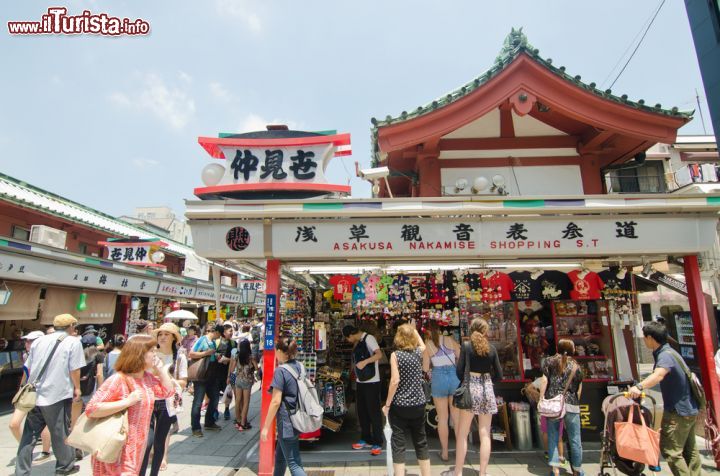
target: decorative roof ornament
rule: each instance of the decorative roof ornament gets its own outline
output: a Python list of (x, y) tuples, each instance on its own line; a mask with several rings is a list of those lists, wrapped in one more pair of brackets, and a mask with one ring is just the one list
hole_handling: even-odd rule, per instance
[(526, 36), (522, 31), (522, 27), (516, 29), (511, 27), (511, 31), (505, 39), (499, 54), (495, 60), (495, 64), (501, 64), (509, 59), (514, 58), (521, 49), (525, 49), (531, 51), (534, 49), (528, 41)]

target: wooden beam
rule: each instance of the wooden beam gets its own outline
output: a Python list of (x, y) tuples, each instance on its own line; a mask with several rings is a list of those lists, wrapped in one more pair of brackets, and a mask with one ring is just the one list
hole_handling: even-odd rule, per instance
[(577, 136), (535, 136), (537, 137), (489, 138), (463, 139), (442, 139), (439, 144), (440, 150), (450, 151), (455, 150), (491, 150), (514, 149), (555, 148), (576, 148), (581, 139)]
[(500, 134), (502, 138), (514, 138), (515, 136), (514, 125), (512, 115), (512, 108), (509, 101), (503, 104), (499, 107), (500, 111)]
[(582, 154), (585, 153), (598, 150), (602, 151), (601, 145), (612, 139), (615, 133), (607, 130), (597, 131), (595, 133), (585, 134), (581, 137), (581, 141), (578, 145), (578, 152)]
[(443, 168), (465, 168), (488, 167), (543, 166), (574, 165), (580, 165), (581, 161), (580, 157), (561, 157), (524, 157), (520, 158), (512, 157), (481, 158), (463, 159), (440, 159), (440, 166)]

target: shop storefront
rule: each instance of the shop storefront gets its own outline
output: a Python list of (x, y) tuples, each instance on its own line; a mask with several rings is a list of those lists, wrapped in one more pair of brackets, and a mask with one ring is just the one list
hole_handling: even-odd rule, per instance
[[(420, 330), (434, 319), (459, 340), (466, 336), (469, 321), (479, 315), (490, 322), (490, 338), (500, 353), (504, 375), (496, 390), (507, 404), (521, 401), (520, 388), (537, 375), (542, 357), (554, 353), (557, 340), (565, 338), (575, 341), (578, 360), (585, 371), (587, 394), (596, 400), (583, 402), (583, 424), (589, 439), (596, 437), (603, 418), (598, 409), (604, 396), (635, 376), (633, 334), (638, 332), (637, 305), (630, 270), (635, 266), (666, 260), (668, 255), (685, 256), (686, 270), (692, 277), (695, 255), (712, 247), (720, 205), (715, 198), (665, 196), (651, 200), (583, 196), (546, 201), (527, 199), (478, 199), (463, 201), (445, 199), (288, 201), (265, 204), (246, 200), (226, 211), (211, 201), (189, 202), (187, 214), (193, 228), (196, 251), (209, 258), (240, 260), (267, 259), (266, 312), (266, 350), (271, 351), (277, 333), (292, 334), (302, 343), (301, 356), (319, 385), (327, 409), (324, 432), (341, 431), (348, 404), (343, 398), (352, 385), (349, 369), (349, 349), (338, 331), (350, 322), (374, 331), (390, 352), (394, 325), (413, 318)], [(281, 270), (289, 272), (301, 286), (280, 288)], [(506, 439), (507, 423), (499, 420), (494, 428), (496, 439)], [(273, 373), (273, 352), (265, 352), (265, 376)], [(239, 250), (229, 238), (241, 232), (246, 246)], [(335, 218), (326, 218), (330, 209)]]

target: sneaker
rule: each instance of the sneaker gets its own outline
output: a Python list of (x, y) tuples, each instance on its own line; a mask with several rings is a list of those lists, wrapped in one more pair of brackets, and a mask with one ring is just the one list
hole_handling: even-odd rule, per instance
[(204, 437), (204, 436), (203, 432), (199, 430), (196, 430), (192, 432), (192, 436), (195, 437), (199, 438)]
[(373, 456), (377, 456), (381, 454), (382, 450), (383, 449), (379, 446), (375, 445), (373, 446), (372, 447), (370, 453)]
[(37, 453), (33, 454), (32, 461), (33, 465), (37, 464), (41, 464), (41, 463), (46, 461), (50, 458), (51, 454), (50, 452), (45, 452), (44, 451)]
[(68, 470), (57, 470), (55, 471), (55, 475), (69, 475), (77, 473), (80, 471), (80, 468), (77, 464), (70, 469)]
[(204, 428), (205, 430), (218, 431), (222, 429), (223, 428), (216, 424), (211, 424), (213, 425), (204, 425)]
[(355, 450), (361, 450), (370, 447), (364, 440), (361, 440), (356, 443), (352, 444), (352, 448)]
[(224, 412), (224, 418), (226, 421), (230, 420), (230, 412), (229, 408), (226, 408)]

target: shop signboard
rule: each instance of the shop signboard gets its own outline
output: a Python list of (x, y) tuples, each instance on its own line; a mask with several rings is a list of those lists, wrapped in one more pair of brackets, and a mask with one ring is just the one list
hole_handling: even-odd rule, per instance
[(76, 264), (67, 263), (0, 251), (0, 278), (43, 283), (121, 292), (125, 293), (153, 295), (157, 293), (160, 281), (137, 275), (120, 273), (111, 269), (98, 269), (80, 266)]
[(254, 290), (258, 293), (265, 293), (265, 289), (266, 283), (264, 280), (238, 280), (238, 288), (243, 290), (247, 289), (250, 290)]
[(196, 286), (188, 285), (183, 285), (175, 282), (163, 281), (160, 284), (157, 294), (159, 295), (166, 296), (186, 298), (194, 298), (196, 293)]
[(620, 215), (599, 217), (536, 217), (530, 218), (516, 217), (483, 221), (479, 248), (480, 254), (492, 256), (587, 256), (607, 254), (692, 253), (707, 250), (713, 246), (717, 218), (691, 217), (674, 218)]
[(516, 217), (497, 219), (458, 219), (454, 220), (426, 219), (365, 220), (361, 219), (304, 221), (298, 220), (272, 223), (272, 257), (295, 259), (339, 257), (347, 258), (398, 257), (500, 256), (504, 257), (543, 256), (594, 256), (607, 254), (694, 253), (712, 248), (717, 217), (655, 217), (622, 215), (598, 217)]
[(275, 326), (277, 307), (276, 308), (277, 300), (276, 302), (277, 297), (274, 293), (266, 295), (265, 326), (265, 341), (264, 350), (274, 350), (275, 345)]
[(337, 257), (379, 257), (420, 256), (473, 256), (478, 254), (479, 249), (480, 227), (479, 221), (467, 220), (369, 220), (357, 219), (338, 221), (296, 221), (273, 224), (273, 256), (278, 258)]
[(224, 221), (208, 224), (198, 222), (198, 228), (191, 226), (193, 238), (193, 245), (196, 253), (208, 258), (222, 257), (227, 258), (243, 258), (264, 257), (264, 231), (262, 222), (256, 221)]
[(97, 242), (101, 245), (106, 247), (109, 261), (132, 265), (160, 267), (162, 264), (153, 261), (153, 254), (163, 247), (168, 246), (168, 244), (159, 240), (140, 240), (127, 242), (117, 241), (107, 241)]
[(214, 289), (208, 288), (197, 287), (196, 293), (195, 295), (195, 299), (207, 301), (215, 301), (215, 294)]
[(236, 304), (241, 302), (241, 295), (238, 293), (233, 293), (227, 292), (223, 291), (225, 292), (221, 292), (220, 299), (223, 302), (231, 303)]

